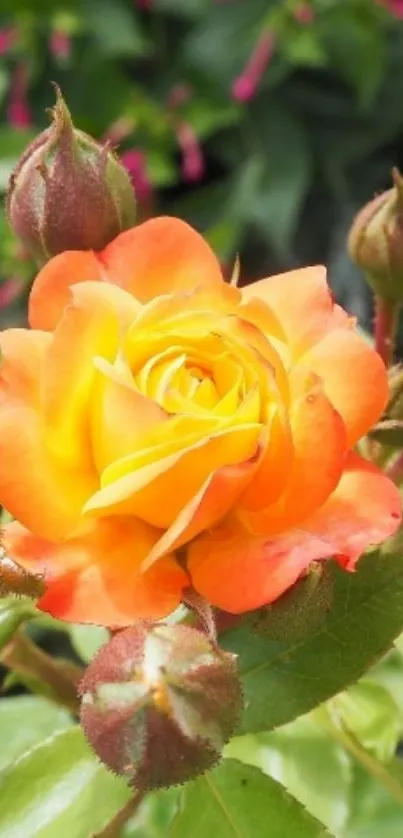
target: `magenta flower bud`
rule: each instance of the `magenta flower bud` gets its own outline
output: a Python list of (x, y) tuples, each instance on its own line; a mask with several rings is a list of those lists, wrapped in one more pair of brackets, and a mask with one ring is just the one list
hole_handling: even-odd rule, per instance
[(132, 149), (125, 152), (121, 156), (121, 161), (129, 175), (139, 204), (148, 204), (152, 196), (153, 190), (147, 171), (146, 159), (143, 151), (139, 149)]
[(72, 44), (70, 36), (65, 32), (61, 30), (54, 30), (51, 34), (49, 41), (49, 47), (51, 52), (54, 57), (62, 61), (66, 61), (69, 57), (71, 52)]
[(313, 22), (315, 17), (314, 10), (311, 5), (307, 2), (302, 2), (295, 10), (293, 15), (295, 20), (302, 25), (309, 25)]
[(81, 722), (88, 741), (102, 761), (116, 773), (127, 778), (129, 784), (140, 790), (150, 790), (182, 783), (202, 773), (217, 762), (238, 721), (242, 702), (240, 685), (234, 656), (220, 650), (200, 631), (181, 625), (156, 625), (138, 624), (116, 634), (99, 652), (89, 666), (80, 685), (82, 699)]
[(9, 125), (18, 130), (30, 127), (32, 123), (31, 114), (27, 99), (27, 91), (28, 83), (27, 68), (25, 64), (20, 64), (16, 69), (12, 79), (10, 97), (7, 109), (7, 118)]
[(192, 127), (188, 123), (180, 122), (176, 126), (176, 134), (178, 142), (182, 152), (182, 173), (185, 180), (193, 182), (199, 180), (203, 177), (205, 168), (202, 150), (198, 139)]
[(252, 54), (245, 68), (232, 85), (232, 95), (234, 99), (240, 102), (245, 102), (250, 100), (255, 95), (264, 73), (270, 62), (273, 52), (275, 44), (274, 35), (266, 30), (258, 41)]
[(74, 128), (67, 106), (58, 91), (56, 105), (52, 112), (53, 120), (51, 126), (39, 135), (23, 154), (10, 180), (7, 204), (9, 222), (16, 235), (39, 262), (44, 262), (58, 253), (68, 250), (101, 250), (121, 232), (133, 226), (136, 214), (134, 193), (128, 174), (108, 145), (102, 146), (86, 134)]
[(18, 31), (13, 27), (5, 27), (0, 29), (0, 56), (5, 55), (13, 48), (18, 37)]

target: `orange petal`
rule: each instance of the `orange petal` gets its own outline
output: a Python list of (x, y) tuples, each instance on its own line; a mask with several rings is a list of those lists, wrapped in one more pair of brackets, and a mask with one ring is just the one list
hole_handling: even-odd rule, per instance
[[(263, 475), (256, 474), (257, 485), (261, 493), (262, 502), (260, 505), (254, 493), (252, 484), (245, 500), (245, 509), (241, 498), (239, 513), (240, 520), (255, 533), (280, 532), (296, 525), (322, 505), (338, 483), (343, 469), (346, 450), (346, 433), (342, 420), (323, 392), (320, 381), (315, 377), (293, 374), (290, 379), (296, 396), (290, 416), (294, 454), (285, 490), (277, 502), (262, 508), (265, 496), (264, 478), (267, 478), (267, 498), (271, 497), (269, 460), (265, 461)], [(284, 469), (290, 466), (289, 450), (285, 446), (284, 453), (285, 460)], [(283, 468), (274, 453), (274, 466), (279, 469)]]
[(136, 619), (156, 619), (166, 616), (180, 604), (182, 591), (189, 583), (188, 577), (171, 556), (166, 556), (146, 573), (140, 573), (140, 564), (158, 537), (158, 533), (140, 521), (131, 518), (101, 519), (85, 534), (72, 540), (57, 544), (39, 539), (17, 524), (11, 524), (5, 530), (4, 545), (9, 555), (25, 568), (36, 573), (44, 573), (47, 589), (38, 603), (38, 607), (58, 618), (72, 622), (93, 623), (117, 628), (131, 623)]
[(398, 529), (402, 515), (402, 500), (399, 490), (390, 479), (375, 466), (354, 452), (349, 452), (343, 475), (336, 489), (325, 504), (301, 526), (305, 530), (323, 539), (332, 546), (333, 554), (343, 555), (348, 569), (352, 569), (358, 558), (369, 546), (382, 543)]
[(228, 522), (212, 531), (199, 537), (189, 546), (187, 566), (194, 588), (214, 605), (232, 613), (240, 613), (257, 608), (274, 601), (296, 582), (312, 561), (338, 556), (348, 569), (352, 569), (360, 555), (370, 546), (381, 542), (394, 533), (401, 521), (401, 499), (398, 491), (392, 482), (371, 464), (351, 452), (344, 475), (337, 488), (321, 510), (302, 524), (300, 528), (269, 538), (253, 536)]
[(189, 545), (187, 567), (194, 588), (212, 604), (231, 613), (242, 613), (272, 602), (293, 585), (312, 561), (328, 557), (332, 554), (329, 547), (323, 543), (321, 539), (310, 536), (305, 540), (299, 532), (293, 531), (272, 538), (256, 537), (227, 521), (223, 526), (202, 535)]
[(48, 450), (38, 407), (38, 381), (43, 358), (51, 337), (43, 333), (20, 330), (11, 330), (3, 333), (0, 340), (3, 356), (0, 372), (0, 501), (11, 514), (39, 535), (51, 538), (63, 537), (75, 527), (82, 505), (95, 488), (87, 474), (77, 474), (65, 469)]
[(273, 413), (269, 426), (269, 441), (259, 467), (250, 483), (240, 499), (240, 505), (244, 510), (255, 511), (266, 508), (277, 500), (286, 488), (293, 467), (294, 453), (292, 434), (288, 418), (279, 406)]
[(137, 310), (135, 301), (125, 291), (105, 284), (87, 282), (71, 287), (72, 304), (67, 307), (54, 333), (44, 361), (42, 381), (42, 402), (48, 443), (65, 462), (90, 465), (92, 456), (89, 439), (89, 413), (92, 390), (97, 373), (93, 358), (100, 356), (110, 361), (114, 359), (118, 350), (122, 317), (129, 323)]
[(0, 350), (1, 354), (0, 371), (0, 410), (5, 403), (8, 407), (11, 399), (32, 404), (38, 401), (40, 371), (42, 367), (44, 355), (51, 338), (46, 332), (37, 331), (33, 332), (26, 329), (9, 329), (0, 333)]
[(334, 305), (330, 290), (327, 284), (325, 268), (318, 266), (297, 270), (260, 280), (243, 289), (243, 298), (247, 303), (252, 297), (257, 297), (266, 303), (278, 319), (283, 329), (294, 359), (311, 347), (330, 330), (336, 327), (349, 324), (349, 317), (339, 306)]
[[(110, 467), (111, 474), (116, 472), (116, 479), (112, 480), (91, 498), (84, 511), (92, 515), (117, 514), (134, 515), (161, 529), (169, 528), (186, 505), (194, 498), (210, 475), (220, 467), (244, 462), (255, 455), (261, 432), (261, 425), (251, 425), (218, 433), (214, 437), (199, 440), (187, 449), (170, 454), (159, 460), (154, 460), (155, 450), (146, 451), (150, 462), (139, 468), (132, 468), (132, 458), (128, 458), (126, 465), (124, 460)], [(118, 476), (117, 468), (127, 465), (127, 473)]]
[(123, 287), (143, 302), (160, 295), (181, 290), (192, 290), (198, 287), (210, 287), (221, 284), (223, 280), (219, 264), (213, 252), (207, 243), (198, 233), (182, 220), (171, 217), (157, 217), (119, 235), (100, 255), (108, 275), (109, 281)]
[(29, 322), (32, 328), (53, 331), (60, 319), (65, 307), (70, 301), (70, 286), (83, 281), (102, 279), (102, 268), (93, 251), (67, 251), (56, 256), (47, 263), (38, 274), (31, 289), (29, 304)]
[(386, 370), (380, 357), (354, 330), (336, 329), (326, 335), (301, 358), (301, 365), (317, 373), (323, 380), (326, 394), (343, 419), (347, 430), (349, 447), (353, 446), (372, 426), (382, 414), (388, 399), (388, 386)]
[(226, 514), (251, 480), (258, 467), (264, 452), (264, 446), (260, 445), (254, 457), (242, 463), (223, 467), (210, 476), (197, 494), (180, 512), (178, 516), (171, 526), (154, 546), (143, 565), (143, 569), (149, 568), (152, 564), (169, 551), (176, 550), (204, 530), (209, 528)]

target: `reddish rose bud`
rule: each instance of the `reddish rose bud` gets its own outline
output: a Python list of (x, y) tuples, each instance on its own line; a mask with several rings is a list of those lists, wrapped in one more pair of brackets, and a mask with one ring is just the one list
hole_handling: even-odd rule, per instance
[(403, 178), (395, 168), (393, 171), (394, 187), (373, 199), (359, 212), (353, 223), (349, 234), (348, 243), (349, 252), (352, 259), (365, 273), (369, 284), (378, 296), (392, 304), (399, 303), (403, 300)]
[(11, 177), (7, 205), (9, 221), (16, 234), (38, 261), (46, 261), (58, 253), (68, 250), (101, 250), (121, 232), (133, 226), (135, 219), (135, 197), (129, 176), (107, 144), (102, 146), (86, 134), (74, 128), (69, 112), (58, 90), (52, 125), (37, 137), (24, 153)]
[(82, 699), (81, 722), (89, 742), (103, 762), (117, 774), (125, 776), (130, 784), (140, 790), (160, 788), (182, 783), (200, 774), (215, 764), (235, 728), (241, 709), (241, 690), (234, 656), (219, 650), (201, 631), (180, 625), (156, 625), (138, 624), (116, 634), (110, 642), (100, 650), (88, 668), (80, 686)]

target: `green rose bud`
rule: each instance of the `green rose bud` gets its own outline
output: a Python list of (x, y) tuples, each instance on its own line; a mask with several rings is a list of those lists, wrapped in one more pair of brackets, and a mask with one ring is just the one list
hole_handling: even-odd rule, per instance
[(394, 187), (369, 202), (357, 215), (350, 230), (348, 241), (348, 247), (351, 258), (365, 273), (369, 284), (378, 296), (393, 305), (403, 300), (403, 179), (397, 169), (393, 170)]
[(34, 140), (22, 156), (11, 177), (7, 201), (7, 210), (10, 226), (38, 262), (44, 262), (58, 253), (68, 250), (101, 250), (121, 232), (133, 226), (135, 219), (135, 197), (128, 173), (107, 144), (102, 146), (85, 133), (75, 129), (68, 109), (58, 89), (57, 101), (52, 113), (52, 124)]
[(241, 689), (234, 656), (220, 650), (201, 631), (181, 625), (154, 625), (138, 624), (116, 634), (99, 652), (89, 666), (80, 685), (82, 699), (81, 722), (88, 741), (102, 761), (116, 773), (125, 776), (130, 784), (140, 790), (161, 788), (181, 783), (193, 778), (214, 765), (235, 728), (241, 709)]

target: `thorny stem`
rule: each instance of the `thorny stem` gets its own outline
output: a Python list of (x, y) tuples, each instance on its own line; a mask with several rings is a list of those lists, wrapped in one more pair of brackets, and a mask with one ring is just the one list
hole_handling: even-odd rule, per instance
[(377, 297), (375, 303), (376, 310), (375, 315), (375, 348), (382, 358), (388, 369), (393, 363), (396, 335), (398, 323), (399, 306), (389, 302), (381, 297)]
[(145, 792), (141, 790), (136, 796), (131, 798), (114, 817), (105, 828), (91, 837), (94, 838), (119, 838), (120, 835), (123, 828), (127, 822), (135, 813), (144, 799)]
[(77, 692), (78, 683), (81, 679), (83, 672), (81, 668), (72, 663), (54, 659), (34, 644), (24, 632), (17, 631), (1, 652), (0, 661), (3, 665), (22, 675), (36, 679), (43, 682), (50, 687), (54, 695), (54, 699), (73, 713), (77, 715), (79, 708), (79, 702)]

